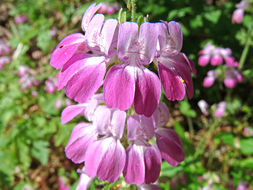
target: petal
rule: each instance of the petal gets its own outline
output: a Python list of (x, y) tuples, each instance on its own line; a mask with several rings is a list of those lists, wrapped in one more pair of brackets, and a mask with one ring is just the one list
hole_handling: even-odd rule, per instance
[(120, 65), (116, 65), (111, 67), (106, 76), (104, 84), (104, 96), (105, 104), (110, 108), (117, 108), (121, 110), (125, 110), (129, 108), (130, 108), (134, 98), (134, 92), (135, 88), (134, 83), (134, 78), (131, 74), (127, 69), (128, 68)]
[(52, 59), (51, 57), (50, 63), (54, 68), (58, 69), (62, 67), (75, 53), (78, 49), (79, 48), (84, 45), (85, 38), (83, 34), (79, 33), (74, 33), (64, 38), (58, 45), (52, 54)]
[(76, 125), (73, 130), (71, 136), (67, 145), (65, 148), (65, 152), (67, 157), (73, 161), (75, 163), (80, 163), (84, 162), (85, 158), (86, 151), (87, 149), (93, 141), (95, 141), (97, 137), (95, 127), (88, 123), (81, 123), (77, 125)]
[(144, 147), (133, 144), (132, 144), (128, 147), (127, 151), (127, 155), (126, 164), (123, 173), (125, 180), (128, 184), (142, 184), (144, 181), (145, 175), (144, 156)]
[(68, 97), (73, 99), (78, 102), (81, 103), (88, 101), (94, 94), (102, 84), (104, 76), (106, 71), (106, 67), (105, 62), (103, 62), (104, 57), (92, 57), (94, 58), (89, 58), (86, 62), (84, 66), (79, 72), (75, 73), (73, 73), (73, 76), (68, 82), (65, 89), (65, 92)]
[(160, 98), (161, 90), (161, 86), (160, 81), (157, 75), (145, 68), (143, 69), (139, 69), (137, 72), (137, 76), (135, 84), (135, 90), (134, 107), (137, 114), (143, 114), (147, 117), (151, 116), (155, 110), (159, 102)]
[(157, 31), (157, 25), (152, 23), (144, 22), (140, 27), (139, 41), (140, 45), (140, 57), (143, 62), (143, 64), (148, 64), (153, 60), (155, 53), (157, 45), (158, 34)]
[(91, 55), (81, 51), (77, 51), (64, 65), (61, 70), (61, 72), (63, 72), (70, 66), (74, 63), (80, 60), (91, 57)]
[(81, 173), (80, 178), (78, 184), (76, 188), (76, 190), (88, 190), (89, 187), (93, 180), (93, 178), (90, 178), (87, 174), (83, 173)]
[(101, 162), (97, 173), (98, 179), (103, 180), (103, 181), (106, 180), (110, 183), (116, 181), (119, 177), (124, 169), (126, 157), (126, 152), (119, 140), (117, 140), (113, 139), (112, 143), (108, 146), (107, 150), (103, 156), (103, 162)]
[(161, 190), (161, 189), (158, 185), (154, 184), (141, 184), (143, 185), (138, 186), (138, 190)]
[(175, 47), (175, 50), (178, 52), (180, 52), (182, 48), (183, 41), (183, 37), (181, 29), (180, 24), (174, 21), (171, 21), (168, 23), (167, 24), (170, 36), (175, 44), (174, 43)]
[(127, 125), (128, 141), (143, 140), (148, 140), (154, 137), (154, 128), (152, 120), (152, 118), (148, 118), (144, 116), (138, 115), (133, 115), (129, 116), (127, 121)]
[(185, 88), (183, 83), (181, 80), (181, 78), (172, 71), (166, 67), (160, 64), (158, 66), (158, 71), (161, 81), (165, 94), (168, 99), (173, 101), (176, 100), (183, 100), (185, 95)]
[(154, 124), (154, 127), (160, 127), (164, 126), (168, 123), (170, 114), (169, 110), (167, 106), (164, 102), (160, 102), (157, 108), (152, 116)]
[(95, 142), (88, 148), (87, 153), (85, 159), (85, 171), (90, 177), (94, 177), (97, 175), (98, 179), (103, 180), (108, 180), (109, 182), (113, 182), (117, 180), (124, 169), (125, 161), (126, 154), (124, 148), (121, 144), (119, 140), (117, 140), (114, 138), (106, 138)]
[(92, 18), (97, 11), (101, 8), (102, 4), (98, 4), (96, 7), (96, 3), (93, 3), (86, 11), (84, 15), (83, 16), (81, 26), (83, 31), (85, 32), (87, 29)]
[(84, 111), (85, 107), (86, 106), (82, 104), (78, 104), (76, 105), (72, 105), (67, 107), (62, 111), (61, 118), (61, 123), (64, 124), (68, 122), (78, 115), (83, 111)]
[(155, 147), (151, 146), (146, 148), (144, 155), (145, 161), (145, 183), (147, 184), (154, 183), (158, 178), (160, 174), (161, 166), (161, 156), (160, 151)]
[(185, 156), (180, 138), (177, 134), (177, 133), (170, 129), (164, 128), (158, 128), (156, 131), (156, 139), (157, 145), (161, 153), (163, 159), (164, 159), (170, 164), (173, 166), (175, 166), (180, 162), (184, 160)]
[(107, 56), (109, 52), (111, 46), (116, 44), (115, 40), (117, 40), (117, 36), (114, 34), (117, 34), (117, 30), (118, 22), (116, 19), (108, 19), (104, 24), (103, 28), (101, 33), (103, 41), (102, 43), (105, 49), (104, 48), (104, 52)]
[(108, 131), (107, 127), (110, 123), (111, 117), (111, 113), (110, 109), (109, 109), (105, 106), (99, 106), (94, 113), (94, 118), (93, 122), (97, 129), (99, 134), (101, 135), (105, 135), (109, 133), (111, 131)]
[(124, 22), (126, 23), (121, 23), (119, 27), (118, 41), (117, 45), (118, 57), (123, 61), (125, 61), (129, 59), (129, 55), (130, 57), (132, 53), (138, 55), (139, 50), (138, 43), (138, 26), (136, 23), (132, 22)]
[(112, 135), (120, 139), (122, 136), (124, 132), (125, 123), (126, 117), (126, 112), (118, 110), (115, 110), (113, 113), (111, 122), (112, 128), (111, 126), (111, 131)]

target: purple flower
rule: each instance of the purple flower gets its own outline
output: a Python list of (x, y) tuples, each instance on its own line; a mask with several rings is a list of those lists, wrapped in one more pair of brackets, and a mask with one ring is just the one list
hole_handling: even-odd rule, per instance
[(215, 116), (218, 118), (220, 118), (224, 116), (225, 115), (226, 103), (227, 102), (222, 101), (224, 102), (220, 102), (218, 105), (217, 109), (215, 111)]
[(222, 55), (221, 54), (221, 50), (223, 49), (219, 48), (217, 48), (213, 50), (213, 54), (211, 58), (211, 65), (216, 66), (217, 65), (221, 65), (223, 61)]
[(104, 97), (106, 105), (111, 108), (118, 108), (122, 110), (128, 109), (133, 103), (136, 113), (145, 115), (146, 116), (151, 116), (159, 102), (161, 92), (159, 79), (156, 74), (147, 69), (144, 65), (148, 65), (153, 59), (157, 42), (156, 31), (156, 24), (144, 23), (140, 26), (139, 36), (138, 33), (138, 24), (131, 22), (125, 22), (120, 25), (119, 29), (117, 49), (119, 59), (125, 64), (112, 66), (106, 76), (104, 84)]
[(10, 51), (11, 50), (9, 45), (3, 41), (1, 39), (0, 42), (0, 56), (2, 56), (8, 54)]
[(23, 23), (27, 22), (28, 18), (26, 15), (21, 15), (17, 16), (14, 18), (14, 22), (18, 24), (21, 23)]
[(216, 71), (211, 70), (209, 71), (208, 71), (207, 75), (204, 79), (203, 84), (204, 87), (208, 88), (212, 86), (218, 74)]
[(246, 183), (242, 181), (241, 183), (240, 181), (240, 183), (236, 189), (237, 190), (247, 190), (248, 188)]
[(57, 79), (55, 78), (50, 77), (45, 81), (46, 87), (45, 85), (45, 89), (48, 93), (53, 94), (54, 92), (57, 88)]
[(235, 70), (228, 70), (225, 75), (225, 78), (224, 83), (227, 88), (234, 88), (238, 82), (242, 82), (243, 78), (242, 74), (239, 71)]
[(244, 0), (240, 2), (241, 3), (236, 4), (236, 8), (238, 8), (233, 12), (232, 17), (232, 23), (236, 23), (238, 24), (242, 23), (243, 18), (244, 14), (244, 11), (245, 9), (248, 5), (248, 0)]
[(166, 97), (170, 100), (182, 100), (185, 95), (185, 86), (186, 84), (187, 93), (189, 98), (192, 98), (193, 94), (193, 86), (192, 82), (191, 71), (196, 75), (196, 71), (191, 61), (187, 58), (185, 54), (180, 52), (182, 47), (182, 43), (183, 39), (181, 29), (179, 24), (173, 21), (169, 22), (170, 23), (165, 22), (161, 23), (157, 23), (158, 33), (158, 41), (157, 50), (156, 54), (155, 61), (158, 65), (158, 72)]
[(69, 186), (67, 186), (64, 182), (62, 177), (59, 177), (58, 181), (59, 179), (58, 184), (59, 182), (59, 190), (69, 190)]
[(83, 17), (82, 24), (82, 28), (85, 32), (85, 35), (78, 33), (72, 34), (63, 39), (53, 52), (50, 64), (57, 69), (62, 68), (58, 78), (58, 91), (64, 87), (65, 87), (65, 92), (68, 97), (75, 100), (80, 103), (86, 102), (98, 89), (103, 84), (103, 80), (106, 70), (106, 66), (113, 58), (116, 52), (115, 53), (114, 47), (117, 42), (116, 36), (117, 32), (118, 23), (115, 19), (110, 19), (104, 22), (104, 16), (100, 14), (94, 15), (100, 6), (96, 6), (93, 3), (86, 12)]
[(10, 61), (10, 58), (7, 56), (4, 56), (0, 57), (0, 70), (6, 63), (7, 65)]
[(209, 62), (212, 55), (212, 53), (215, 48), (212, 44), (208, 43), (207, 43), (204, 48), (204, 49), (199, 52), (200, 54), (200, 58), (199, 56), (198, 62), (200, 66), (206, 66)]

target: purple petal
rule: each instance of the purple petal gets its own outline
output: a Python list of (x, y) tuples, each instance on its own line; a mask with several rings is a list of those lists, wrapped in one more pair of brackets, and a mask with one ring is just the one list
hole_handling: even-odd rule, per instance
[(119, 139), (121, 138), (124, 132), (125, 123), (126, 117), (126, 112), (118, 110), (115, 110), (113, 113), (111, 121), (111, 131), (112, 135), (118, 138)]
[(108, 19), (104, 24), (101, 34), (103, 37), (103, 41), (102, 43), (105, 49), (104, 48), (104, 52), (107, 56), (108, 55), (110, 48), (115, 48), (110, 46), (115, 45), (116, 45), (115, 39), (116, 41), (118, 36), (114, 35), (118, 33), (117, 29), (118, 23), (118, 21), (114, 19)]
[(89, 187), (93, 180), (93, 178), (90, 178), (87, 174), (83, 173), (81, 173), (80, 178), (78, 184), (76, 188), (76, 190), (88, 190)]
[(122, 172), (124, 168), (125, 163), (126, 155), (124, 148), (121, 144), (119, 140), (117, 140), (114, 138), (106, 138), (95, 142), (88, 148), (85, 159), (85, 171), (90, 177), (94, 177), (97, 175), (98, 179), (102, 180), (106, 180), (109, 182), (113, 182), (117, 180)]
[(134, 54), (138, 54), (139, 50), (138, 41), (138, 26), (136, 23), (132, 22), (126, 22), (121, 24), (120, 24), (119, 28), (118, 41), (117, 45), (118, 55), (119, 58), (124, 61), (128, 60), (130, 56)]
[(125, 181), (129, 184), (142, 184), (144, 181), (145, 175), (144, 156), (144, 147), (142, 146), (138, 146), (134, 144), (132, 144), (128, 147), (127, 151), (127, 155), (126, 164), (123, 172), (125, 179)]
[(152, 120), (152, 118), (148, 118), (144, 116), (138, 115), (132, 115), (128, 117), (127, 123), (128, 141), (143, 140), (148, 140), (154, 137), (154, 128)]
[(92, 142), (96, 140), (97, 136), (95, 128), (91, 124), (87, 123), (81, 123), (77, 125), (76, 125), (73, 130), (71, 136), (67, 145), (65, 148), (65, 152), (67, 157), (73, 161), (75, 163), (80, 163), (84, 162), (85, 158), (86, 151), (89, 146)]
[(170, 114), (169, 110), (167, 106), (164, 102), (160, 102), (156, 110), (153, 114), (152, 116), (154, 124), (154, 126), (155, 128), (164, 126), (168, 123)]
[(72, 105), (67, 107), (62, 111), (61, 118), (61, 123), (64, 124), (68, 122), (78, 115), (83, 111), (84, 111), (85, 107), (86, 106), (82, 104), (78, 104), (76, 105)]
[(141, 184), (143, 185), (138, 186), (138, 190), (161, 190), (161, 189), (158, 185), (154, 184)]
[(157, 30), (157, 25), (152, 23), (144, 22), (140, 27), (139, 41), (140, 45), (140, 57), (143, 62), (143, 64), (149, 64), (153, 59), (156, 51), (158, 35)]
[(134, 92), (135, 88), (134, 83), (134, 78), (131, 74), (127, 69), (128, 68), (120, 65), (116, 65), (111, 67), (106, 76), (104, 84), (104, 96), (105, 104), (110, 108), (117, 108), (121, 110), (125, 110), (129, 108), (130, 108), (134, 98)]
[(107, 128), (110, 123), (111, 117), (111, 113), (110, 109), (109, 109), (105, 106), (99, 106), (94, 113), (94, 118), (93, 122), (97, 129), (99, 134), (102, 135), (107, 135), (105, 134), (109, 133)]
[(156, 131), (156, 139), (157, 145), (161, 153), (163, 159), (164, 159), (170, 164), (173, 166), (175, 166), (180, 162), (184, 160), (185, 156), (180, 138), (177, 134), (177, 133), (170, 129), (164, 128), (158, 128)]
[(172, 21), (168, 23), (167, 24), (170, 36), (174, 43), (175, 49), (178, 52), (180, 52), (182, 48), (183, 41), (183, 37), (181, 29), (180, 24), (176, 23), (178, 22)]
[(181, 78), (172, 71), (166, 67), (160, 64), (158, 66), (158, 71), (161, 81), (165, 94), (168, 99), (173, 101), (176, 100), (183, 100), (183, 99), (185, 95), (185, 88), (183, 83), (181, 80)]
[(144, 154), (145, 162), (145, 183), (147, 184), (154, 183), (158, 178), (160, 174), (161, 166), (161, 155), (159, 150), (155, 147), (151, 146), (152, 147), (147, 147)]
[(83, 31), (85, 32), (87, 29), (92, 18), (96, 12), (100, 9), (102, 4), (98, 4), (96, 7), (96, 3), (93, 3), (86, 11), (84, 15), (83, 16), (81, 26)]
[(137, 75), (135, 86), (135, 90), (134, 107), (137, 114), (143, 114), (147, 117), (151, 116), (155, 110), (159, 102), (160, 98), (161, 90), (161, 86), (160, 81), (157, 75), (145, 68), (146, 69), (139, 69)]
[[(68, 81), (65, 90), (66, 95), (70, 98), (71, 98), (80, 103), (82, 103), (88, 101), (94, 94), (102, 84), (104, 76), (106, 71), (106, 66), (104, 61), (103, 63), (103, 57), (92, 57), (94, 58), (89, 58), (86, 62), (84, 66), (79, 72), (75, 73), (66, 74), (66, 78), (68, 78), (69, 77), (70, 78)], [(72, 67), (72, 65), (70, 68), (65, 71), (66, 72)], [(73, 75), (70, 79), (71, 74)]]
[(70, 66), (74, 63), (80, 60), (91, 57), (91, 55), (81, 51), (77, 51), (64, 65), (61, 70), (61, 72), (63, 72)]
[(64, 38), (58, 45), (52, 54), (52, 59), (51, 57), (50, 63), (54, 68), (58, 69), (62, 67), (75, 53), (78, 49), (79, 48), (84, 48), (84, 44), (85, 38), (83, 34), (79, 33), (74, 33)]

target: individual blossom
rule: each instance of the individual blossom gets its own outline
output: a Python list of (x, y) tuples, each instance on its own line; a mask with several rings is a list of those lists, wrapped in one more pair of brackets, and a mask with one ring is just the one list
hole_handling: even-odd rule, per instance
[(39, 85), (40, 81), (36, 80), (35, 77), (35, 71), (26, 66), (21, 66), (23, 65), (19, 66), (18, 72), (19, 78), (20, 76), (19, 82), (21, 85), (21, 91), (23, 91), (27, 89), (33, 87), (31, 86), (35, 86)]
[(187, 57), (184, 53), (181, 52), (183, 42), (183, 38), (181, 28), (177, 22), (172, 21), (168, 22), (156, 23), (158, 30), (158, 41), (155, 58), (154, 62), (158, 65), (158, 72), (164, 92), (167, 98), (172, 101), (177, 100), (182, 100), (185, 95), (185, 86), (189, 98), (192, 98), (193, 94), (193, 86), (192, 82), (191, 71), (196, 75), (196, 71), (193, 64)]
[[(82, 28), (86, 35), (79, 33), (72, 34), (63, 39), (53, 52), (50, 64), (57, 69), (61, 68), (61, 71), (58, 76), (58, 91), (64, 87), (65, 87), (65, 92), (68, 97), (75, 100), (80, 103), (86, 102), (98, 89), (103, 84), (103, 80), (106, 70), (106, 66), (114, 57), (116, 53), (114, 47), (117, 40), (116, 38), (118, 23), (115, 19), (109, 19), (105, 21), (103, 14), (95, 14), (100, 7), (99, 5), (92, 4), (83, 16), (82, 24)], [(92, 55), (88, 52), (94, 53)]]
[(223, 101), (219, 103), (215, 111), (215, 113), (214, 113), (217, 118), (220, 118), (224, 116), (225, 114), (226, 104), (227, 103)]
[(199, 52), (200, 56), (198, 60), (199, 65), (202, 66), (206, 66), (209, 62), (211, 58), (213, 50), (215, 49), (215, 46), (209, 43), (207, 43), (204, 48), (204, 49)]
[(137, 114), (143, 114), (146, 116), (151, 116), (159, 103), (161, 91), (159, 77), (144, 66), (151, 62), (155, 54), (157, 41), (155, 24), (148, 23), (144, 23), (140, 26), (139, 35), (138, 32), (138, 27), (137, 23), (129, 22), (124, 22), (119, 27), (118, 42), (117, 47), (118, 57), (124, 64), (112, 66), (106, 76), (104, 84), (104, 97), (106, 105), (111, 108), (118, 108), (122, 110), (129, 109), (132, 103)]
[(238, 8), (233, 12), (232, 17), (232, 23), (236, 23), (238, 24), (242, 23), (243, 18), (244, 14), (244, 11), (245, 9), (248, 5), (248, 0), (242, 0), (240, 3), (236, 4), (236, 8)]
[(221, 48), (215, 48), (213, 51), (213, 53), (211, 59), (211, 65), (216, 66), (217, 65), (221, 65), (223, 61), (223, 59), (221, 53)]
[(7, 56), (4, 56), (0, 57), (0, 70), (5, 64), (9, 64), (10, 62), (10, 58)]
[(241, 73), (237, 70), (235, 70), (229, 69), (231, 70), (227, 70), (225, 76), (224, 83), (227, 88), (234, 88), (238, 82), (242, 82), (243, 81), (243, 77)]
[(248, 190), (247, 184), (243, 181), (242, 180), (238, 186), (237, 186), (236, 190)]
[(9, 45), (2, 40), (0, 40), (0, 56), (2, 56), (8, 54), (10, 51), (11, 50)]
[(45, 89), (48, 93), (53, 94), (54, 92), (57, 88), (57, 79), (52, 77), (49, 77), (45, 82)]
[(120, 7), (118, 3), (117, 2), (113, 3), (102, 2), (101, 5), (100, 10), (99, 8), (98, 13), (111, 15), (120, 10)]
[(92, 121), (94, 116), (94, 113), (96, 109), (101, 102), (103, 102), (103, 94), (95, 94), (90, 100), (85, 103), (82, 104), (72, 105), (67, 106), (62, 112), (61, 119), (62, 124), (64, 124), (68, 122), (78, 115), (83, 114), (85, 117), (88, 121)]
[(28, 17), (25, 15), (19, 15), (14, 18), (14, 22), (18, 24), (24, 23), (28, 21)]
[(205, 100), (200, 100), (198, 103), (198, 105), (202, 113), (207, 116), (209, 114), (208, 109), (209, 105), (208, 104)]
[(211, 87), (213, 85), (218, 74), (216, 71), (212, 70), (208, 71), (206, 78), (205, 76), (203, 83), (203, 86), (207, 88)]

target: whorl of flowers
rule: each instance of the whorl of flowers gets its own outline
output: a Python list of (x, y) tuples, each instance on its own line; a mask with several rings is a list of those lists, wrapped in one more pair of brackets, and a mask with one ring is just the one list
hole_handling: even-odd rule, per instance
[[(184, 153), (181, 140), (177, 134), (171, 129), (162, 127), (168, 122), (169, 112), (167, 106), (160, 101), (162, 87), (167, 98), (172, 101), (184, 99), (186, 91), (190, 99), (193, 95), (193, 89), (191, 71), (196, 72), (193, 64), (181, 50), (183, 41), (180, 25), (176, 21), (167, 22), (163, 21), (156, 23), (145, 22), (141, 24), (133, 22), (124, 22), (113, 19), (105, 19), (104, 15), (97, 13), (102, 5), (92, 4), (84, 14), (81, 26), (84, 33), (77, 33), (71, 34), (63, 39), (53, 52), (50, 64), (57, 69), (61, 69), (58, 75), (58, 90), (65, 88), (65, 92), (68, 97), (78, 102), (80, 104), (69, 106), (62, 111), (62, 123), (67, 123), (78, 115), (84, 115), (88, 122), (79, 123), (73, 130), (69, 141), (65, 149), (67, 157), (75, 163), (86, 163), (81, 176), (79, 189), (86, 187), (90, 184), (90, 179), (97, 177), (101, 180), (112, 182), (116, 181), (123, 172), (126, 183), (139, 185), (140, 189), (151, 186), (146, 185), (154, 182), (159, 178), (162, 158), (174, 166), (184, 160)], [(157, 68), (157, 74), (149, 69), (152, 63), (152, 68)], [(124, 134), (125, 122), (127, 126), (127, 134)], [(124, 111), (130, 109), (131, 115)], [(103, 93), (95, 94), (100, 89)], [(135, 109), (136, 114), (132, 114)]]

